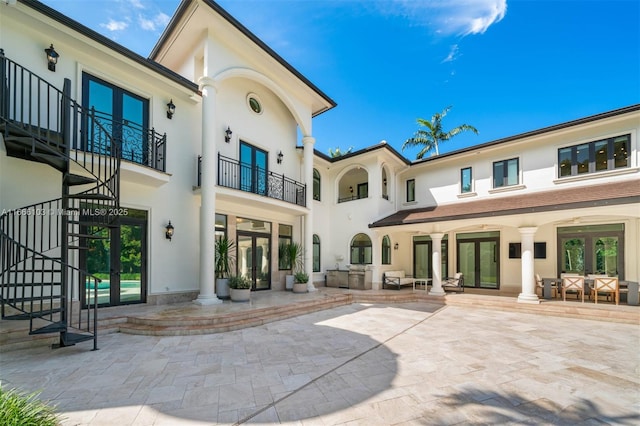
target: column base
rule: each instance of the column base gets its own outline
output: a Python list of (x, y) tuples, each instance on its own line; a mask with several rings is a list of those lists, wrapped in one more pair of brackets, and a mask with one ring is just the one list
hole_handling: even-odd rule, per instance
[(517, 302), (520, 303), (536, 304), (540, 304), (540, 300), (536, 294), (530, 294), (520, 293), (517, 299)]
[(439, 296), (443, 296), (447, 293), (442, 289), (436, 289), (432, 288), (428, 293), (428, 295)]
[(313, 283), (309, 282), (307, 284), (307, 291), (309, 292), (313, 292), (317, 291), (317, 289), (314, 285)]
[(221, 301), (215, 294), (213, 295), (205, 296), (199, 295), (197, 299), (193, 300), (194, 305), (195, 304), (204, 306), (205, 305), (211, 305), (218, 304), (222, 303), (222, 299)]

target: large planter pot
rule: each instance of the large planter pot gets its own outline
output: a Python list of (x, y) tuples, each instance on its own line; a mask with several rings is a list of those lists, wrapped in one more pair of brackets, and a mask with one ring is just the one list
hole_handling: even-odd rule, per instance
[(307, 283), (293, 283), (292, 288), (293, 292), (296, 293), (304, 293), (308, 292), (308, 287)]
[(230, 289), (228, 283), (228, 278), (218, 278), (216, 281), (216, 294), (219, 299), (229, 299), (230, 297)]
[(248, 302), (250, 299), (250, 295), (251, 289), (237, 289), (231, 288), (230, 291), (230, 297), (232, 301), (237, 302)]
[(285, 280), (285, 289), (287, 290), (291, 290), (293, 289), (294, 281), (294, 275), (286, 275)]

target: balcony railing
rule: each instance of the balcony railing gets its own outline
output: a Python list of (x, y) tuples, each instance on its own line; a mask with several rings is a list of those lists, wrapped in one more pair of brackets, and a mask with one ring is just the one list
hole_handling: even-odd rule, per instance
[[(121, 144), (121, 153), (122, 159), (161, 171), (166, 171), (166, 166), (165, 162), (166, 154), (166, 134), (160, 134), (153, 129), (147, 129), (136, 123), (128, 121), (114, 121), (111, 115), (96, 111), (92, 117), (104, 128), (111, 134), (113, 138)], [(82, 144), (79, 149), (89, 152), (94, 152), (95, 150), (91, 141), (91, 135), (85, 135), (82, 139)]]
[[(237, 160), (226, 157), (218, 154), (218, 186), (226, 187), (267, 197), (284, 201), (293, 204), (301, 206), (306, 206), (306, 186), (290, 178), (274, 173), (263, 168), (242, 164)], [(201, 186), (201, 157), (198, 157), (198, 179), (197, 177), (198, 187)]]

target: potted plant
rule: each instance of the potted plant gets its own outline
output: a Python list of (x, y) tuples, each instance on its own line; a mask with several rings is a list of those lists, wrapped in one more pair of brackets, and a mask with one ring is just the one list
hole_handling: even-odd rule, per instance
[(304, 293), (308, 291), (308, 286), (307, 284), (309, 280), (309, 275), (302, 271), (299, 271), (294, 274), (294, 283), (292, 289), (294, 293)]
[(229, 276), (228, 282), (230, 289), (230, 297), (232, 301), (237, 302), (245, 302), (250, 300), (251, 285), (252, 285), (251, 281), (243, 276), (239, 275), (237, 276)]
[(230, 296), (228, 280), (229, 274), (235, 266), (235, 242), (224, 235), (216, 239), (215, 248), (215, 261), (216, 283), (216, 295), (221, 299), (228, 299)]
[(290, 242), (292, 243), (282, 245), (283, 255), (284, 259), (286, 263), (291, 269), (292, 273), (287, 275), (285, 283), (287, 290), (292, 290), (294, 282), (294, 276), (297, 271), (303, 269), (304, 265), (304, 252), (303, 248), (301, 244), (294, 242)]

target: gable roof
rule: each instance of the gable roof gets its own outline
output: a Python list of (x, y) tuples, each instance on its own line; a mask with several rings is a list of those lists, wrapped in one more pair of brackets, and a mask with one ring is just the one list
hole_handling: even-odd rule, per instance
[(370, 228), (467, 219), (542, 212), (601, 206), (640, 203), (640, 179), (586, 186), (579, 188), (571, 188), (518, 195), (492, 198), (467, 202), (461, 202), (444, 205), (399, 211), (369, 225)]
[(325, 101), (330, 106), (317, 111), (312, 112), (314, 117), (336, 106), (336, 102), (328, 96), (265, 43), (242, 24), (218, 4), (211, 0), (182, 0), (167, 26), (155, 45), (150, 54), (150, 59), (155, 60), (168, 42), (172, 34), (178, 30), (178, 26), (193, 3), (199, 1), (203, 3), (220, 16), (252, 42), (274, 59), (297, 78)]

